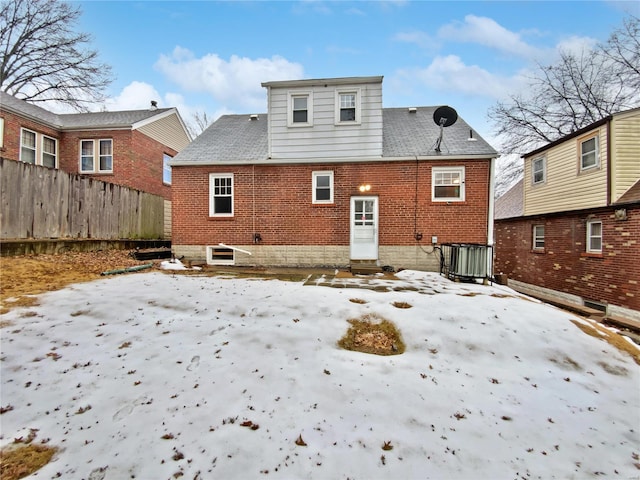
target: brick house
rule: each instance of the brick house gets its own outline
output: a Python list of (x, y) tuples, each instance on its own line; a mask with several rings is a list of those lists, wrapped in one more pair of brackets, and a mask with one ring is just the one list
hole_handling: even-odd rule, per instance
[(402, 108), (382, 108), (382, 77), (350, 77), (344, 78), (266, 82), (268, 114), (222, 116), (173, 159), (173, 248), (175, 255), (216, 264), (285, 266), (344, 266), (358, 262), (438, 271), (440, 262), (438, 245), (449, 242), (492, 244), (493, 168), (496, 152), (461, 119), (444, 129), (434, 123), (434, 107)]
[(161, 196), (165, 199), (166, 216), (170, 219), (171, 199), (171, 171), (169, 162), (192, 140), (176, 108), (157, 108), (154, 101), (148, 110), (138, 110), (88, 113), (56, 114), (0, 91), (0, 154), (4, 159), (20, 161), (62, 170), (68, 173), (85, 175), (97, 180), (120, 185)]
[(605, 310), (610, 314), (620, 314), (640, 318), (640, 109), (634, 109), (609, 116), (584, 128), (523, 156), (525, 178), (496, 202), (495, 219), (496, 252), (494, 272), (508, 274), (510, 284), (536, 289), (545, 294), (560, 297), (564, 300)]

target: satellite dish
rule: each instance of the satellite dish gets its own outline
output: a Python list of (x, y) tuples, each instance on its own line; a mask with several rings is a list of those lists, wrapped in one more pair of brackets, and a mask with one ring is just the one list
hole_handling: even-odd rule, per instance
[(458, 116), (456, 110), (451, 107), (447, 106), (441, 106), (436, 109), (433, 115), (433, 119), (437, 126), (448, 127), (454, 124), (457, 120)]
[(440, 127), (440, 133), (439, 137), (436, 142), (435, 147), (436, 153), (441, 151), (440, 147), (442, 142), (443, 134), (443, 128), (448, 127), (452, 125), (457, 121), (458, 117), (456, 110), (451, 107), (447, 106), (442, 106), (437, 108), (434, 112), (433, 117), (434, 123)]

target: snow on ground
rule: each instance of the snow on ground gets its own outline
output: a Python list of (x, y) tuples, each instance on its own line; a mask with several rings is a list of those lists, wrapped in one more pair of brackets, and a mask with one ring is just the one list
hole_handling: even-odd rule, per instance
[[(631, 358), (602, 341), (583, 334), (570, 321), (574, 315), (522, 297), (505, 287), (453, 283), (433, 273), (404, 271), (392, 286), (414, 287), (414, 291), (377, 291), (355, 288), (329, 288), (275, 280), (241, 279), (160, 273), (137, 273), (76, 285), (38, 297), (41, 305), (3, 315), (14, 324), (1, 330), (1, 405), (14, 407), (2, 415), (2, 447), (37, 428), (37, 438), (60, 448), (53, 461), (31, 478), (114, 479), (270, 479), (397, 479), (638, 478), (640, 471), (640, 370)], [(347, 319), (374, 312), (396, 323), (408, 347), (403, 355), (383, 357), (341, 350), (335, 344), (348, 329)], [(393, 302), (408, 302), (413, 308), (397, 309)], [(300, 437), (307, 446), (295, 444)]]

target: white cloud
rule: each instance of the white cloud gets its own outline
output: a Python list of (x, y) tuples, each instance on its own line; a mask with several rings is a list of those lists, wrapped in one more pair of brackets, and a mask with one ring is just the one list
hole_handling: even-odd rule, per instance
[(261, 82), (268, 81), (292, 79), (298, 79), (303, 77), (303, 66), (276, 55), (269, 58), (262, 58), (254, 59), (232, 55), (229, 60), (222, 59), (216, 54), (208, 54), (198, 58), (190, 50), (177, 46), (170, 55), (161, 55), (154, 67), (183, 90), (194, 92), (204, 92), (210, 94), (213, 98), (227, 107), (233, 108), (258, 110), (265, 108), (266, 92), (261, 86)]
[(441, 27), (438, 33), (439, 37), (452, 41), (474, 43), (486, 46), (504, 52), (525, 57), (536, 57), (541, 51), (523, 41), (520, 34), (512, 32), (503, 27), (491, 18), (472, 15), (467, 15), (463, 22), (455, 22)]
[(143, 82), (134, 81), (122, 89), (119, 95), (110, 98), (106, 100), (105, 105), (106, 110), (110, 111), (129, 110), (142, 109), (149, 108), (151, 100), (160, 101), (162, 100), (161, 96), (155, 88), (151, 85)]
[(584, 52), (592, 50), (595, 46), (598, 40), (588, 37), (571, 36), (566, 38), (562, 40), (556, 45), (556, 49), (558, 52), (562, 52), (579, 55)]
[(418, 83), (436, 91), (461, 93), (467, 95), (487, 97), (495, 99), (503, 97), (506, 91), (518, 83), (517, 77), (503, 77), (493, 74), (477, 65), (466, 65), (457, 55), (437, 56), (427, 68), (404, 69), (395, 73), (401, 82)]

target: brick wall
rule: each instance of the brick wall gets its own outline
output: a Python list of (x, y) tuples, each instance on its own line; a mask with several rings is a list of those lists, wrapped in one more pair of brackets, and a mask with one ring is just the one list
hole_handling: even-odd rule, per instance
[(20, 154), (21, 128), (25, 128), (40, 134), (46, 135), (53, 138), (60, 138), (60, 132), (54, 129), (42, 125), (31, 120), (22, 118), (3, 110), (1, 115), (4, 119), (4, 142), (3, 146), (0, 150), (1, 157), (11, 160), (20, 160)]
[[(640, 311), (640, 205), (626, 206), (627, 220), (616, 220), (613, 207), (584, 212), (501, 220), (495, 221), (496, 255), (494, 273), (505, 273), (512, 279), (554, 290), (579, 296), (585, 299)], [(603, 228), (603, 251), (601, 255), (586, 254), (586, 219), (601, 220)], [(545, 249), (541, 252), (532, 251), (532, 225), (545, 224)]]
[[(430, 244), (431, 236), (437, 234), (439, 243), (453, 242), (486, 243), (489, 172), (489, 161), (390, 162), (341, 164), (173, 167), (172, 237), (173, 245), (211, 245), (221, 242), (232, 245), (244, 245), (253, 243), (253, 232), (261, 233), (262, 245), (325, 245), (348, 246), (350, 241), (350, 197), (362, 194), (357, 189), (362, 184), (372, 185), (367, 195), (379, 196), (379, 243), (381, 247), (386, 245), (407, 246), (416, 244), (414, 236), (415, 231), (423, 234), (422, 244)], [(431, 202), (431, 168), (435, 166), (466, 166), (466, 193), (464, 202)], [(209, 173), (234, 173), (234, 216), (230, 218), (209, 218)], [(334, 172), (334, 205), (312, 205), (312, 171), (330, 170)]]
[(166, 153), (173, 157), (177, 152), (137, 131), (123, 130), (119, 131), (94, 131), (66, 132), (62, 133), (60, 168), (71, 173), (79, 173), (79, 156), (80, 140), (99, 139), (113, 139), (113, 174), (85, 174), (96, 179), (125, 186), (161, 196), (167, 200), (171, 200), (171, 187), (163, 183), (163, 154)]
[(79, 144), (81, 139), (113, 139), (113, 174), (84, 174), (98, 180), (125, 186), (161, 196), (171, 201), (171, 187), (162, 182), (163, 154), (174, 156), (179, 152), (169, 148), (137, 131), (125, 130), (69, 132), (62, 132), (2, 110), (2, 115), (5, 120), (4, 131), (4, 146), (0, 151), (2, 157), (12, 160), (20, 160), (20, 128), (25, 128), (58, 139), (58, 168), (69, 173), (79, 173)]

